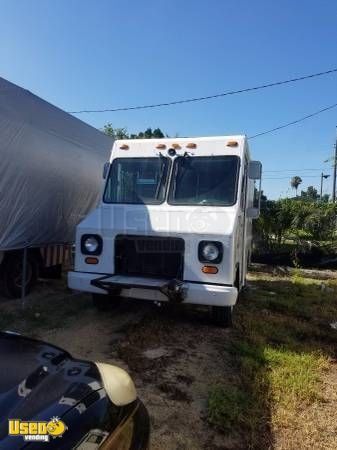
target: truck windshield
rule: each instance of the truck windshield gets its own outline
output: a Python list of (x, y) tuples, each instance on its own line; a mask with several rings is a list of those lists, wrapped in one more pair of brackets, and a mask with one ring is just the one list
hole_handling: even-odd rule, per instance
[(118, 158), (113, 160), (105, 190), (103, 200), (106, 203), (143, 204), (158, 204), (164, 202), (166, 191), (166, 187), (170, 164), (170, 160), (165, 157), (152, 157), (148, 158)]
[(235, 156), (208, 156), (202, 157), (187, 156), (176, 158), (174, 163), (173, 172), (168, 201), (170, 204), (185, 205), (194, 205), (227, 206), (233, 205), (236, 201), (237, 184), (239, 167), (239, 157)]

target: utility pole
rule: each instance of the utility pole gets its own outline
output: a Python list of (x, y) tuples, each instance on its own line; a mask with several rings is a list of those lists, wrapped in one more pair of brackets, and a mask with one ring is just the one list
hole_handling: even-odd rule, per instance
[(333, 176), (333, 183), (332, 198), (332, 202), (335, 203), (336, 199), (336, 184), (337, 166), (337, 136), (336, 138), (336, 142), (334, 148), (335, 149), (334, 154), (334, 158), (333, 169), (334, 167)]
[(320, 192), (320, 202), (322, 202), (323, 188), (323, 181), (324, 177), (326, 179), (331, 175), (325, 175), (322, 171), (321, 176)]

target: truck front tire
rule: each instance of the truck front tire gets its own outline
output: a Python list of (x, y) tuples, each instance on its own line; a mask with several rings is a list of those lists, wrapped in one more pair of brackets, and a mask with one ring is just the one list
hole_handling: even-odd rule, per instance
[(232, 313), (233, 307), (231, 306), (213, 306), (211, 311), (212, 319), (213, 323), (218, 326), (225, 328), (232, 327)]

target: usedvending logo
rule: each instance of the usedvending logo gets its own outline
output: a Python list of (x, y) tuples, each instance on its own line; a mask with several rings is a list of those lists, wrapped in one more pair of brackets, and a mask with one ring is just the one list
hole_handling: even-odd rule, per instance
[(53, 417), (48, 421), (23, 421), (19, 419), (9, 419), (9, 423), (8, 436), (22, 436), (25, 441), (45, 442), (49, 442), (51, 437), (52, 438), (62, 437), (65, 432), (68, 428), (65, 424), (61, 419), (57, 417)]

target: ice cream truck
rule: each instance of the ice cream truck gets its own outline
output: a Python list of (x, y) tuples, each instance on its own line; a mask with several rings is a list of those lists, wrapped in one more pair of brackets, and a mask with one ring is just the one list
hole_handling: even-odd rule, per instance
[(115, 140), (109, 163), (105, 163), (103, 176), (105, 180), (102, 199), (98, 207), (77, 226), (75, 262), (74, 270), (68, 273), (68, 283), (70, 288), (91, 293), (96, 306), (103, 309), (119, 299), (127, 298), (208, 306), (214, 322), (221, 326), (229, 326), (232, 321), (232, 311), (245, 284), (247, 268), (250, 258), (252, 239), (252, 220), (258, 217), (262, 166), (260, 162), (251, 160), (246, 136), (224, 136), (216, 137)]

